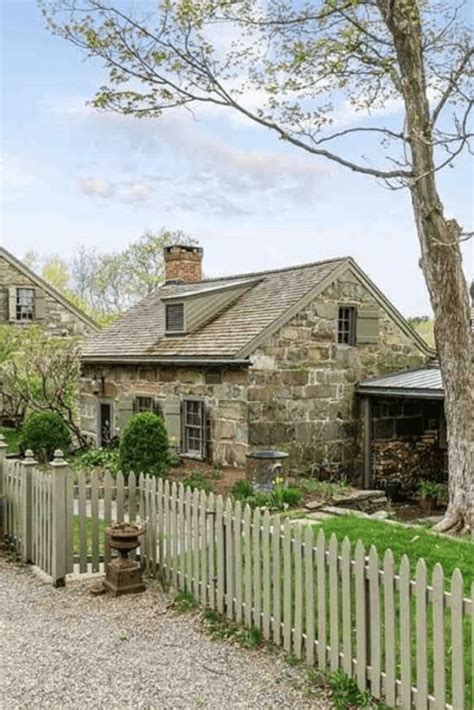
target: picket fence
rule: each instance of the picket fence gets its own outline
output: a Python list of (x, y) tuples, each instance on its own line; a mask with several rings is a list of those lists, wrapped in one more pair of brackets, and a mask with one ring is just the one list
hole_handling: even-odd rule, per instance
[(404, 555), (397, 571), (390, 549), (381, 560), (374, 546), (367, 553), (360, 541), (354, 549), (346, 538), (341, 545), (333, 535), (328, 542), (321, 530), (315, 539), (314, 526), (295, 525), (289, 520), (208, 494), (151, 477), (118, 474), (116, 478), (78, 475), (76, 482), (59, 452), (48, 468), (39, 468), (30, 455), (22, 461), (6, 460), (0, 441), (0, 491), (4, 496), (4, 524), (6, 541), (27, 561), (34, 563), (51, 576), (56, 587), (64, 584), (67, 573), (101, 571), (111, 556), (104, 539), (104, 529), (110, 521), (139, 520), (147, 525), (138, 557), (146, 570), (176, 588), (191, 593), (199, 602), (238, 623), (260, 631), (263, 638), (326, 672), (340, 669), (357, 680), (357, 685), (393, 707), (464, 710), (472, 706), (473, 691), (474, 599), (464, 598), (463, 578), (458, 569), (447, 581), (439, 564), (435, 566), (430, 585), (425, 561), (418, 559), (413, 580), (408, 558)]

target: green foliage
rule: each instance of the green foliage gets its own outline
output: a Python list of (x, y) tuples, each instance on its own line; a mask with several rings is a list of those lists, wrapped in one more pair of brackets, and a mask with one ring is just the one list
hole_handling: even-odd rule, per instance
[(4, 436), (5, 442), (7, 445), (7, 453), (15, 453), (19, 451), (20, 432), (14, 428), (6, 427), (0, 427), (0, 433)]
[(333, 673), (329, 678), (328, 682), (331, 690), (331, 698), (334, 704), (335, 710), (347, 710), (347, 708), (364, 708), (372, 706), (372, 698), (368, 691), (361, 691), (358, 687), (355, 679), (346, 675), (343, 671), (339, 670)]
[(177, 593), (175, 597), (173, 606), (178, 613), (183, 614), (188, 613), (194, 611), (199, 607), (199, 603), (192, 594), (184, 590)]
[(207, 478), (201, 471), (197, 470), (192, 471), (189, 477), (183, 480), (183, 485), (193, 490), (200, 490), (209, 493), (213, 490), (213, 485), (212, 481)]
[(238, 500), (242, 501), (254, 495), (254, 490), (252, 485), (250, 481), (244, 479), (235, 482), (232, 487), (230, 493), (234, 500)]
[(419, 488), (420, 497), (432, 499), (434, 501), (438, 501), (442, 496), (445, 490), (443, 485), (439, 483), (432, 481), (425, 480), (421, 482)]
[(167, 468), (169, 447), (166, 429), (162, 418), (150, 412), (144, 412), (131, 417), (124, 431), (119, 448), (119, 461), (120, 469), (125, 473), (135, 472), (137, 474), (141, 473), (155, 475), (162, 475)]
[(295, 486), (288, 486), (276, 485), (273, 490), (267, 493), (262, 491), (255, 491), (250, 481), (244, 479), (236, 482), (231, 489), (231, 496), (236, 500), (241, 501), (243, 505), (249, 505), (253, 508), (265, 508), (275, 511), (282, 511), (299, 504), (303, 498), (303, 494), (302, 490)]
[(306, 478), (308, 479), (302, 478), (298, 480), (298, 486), (302, 491), (304, 495), (308, 494), (312, 494), (325, 500), (330, 500), (336, 496), (343, 494), (347, 491), (348, 487), (346, 481), (335, 482), (323, 481)]
[(50, 412), (34, 412), (26, 418), (21, 434), (20, 441), (21, 447), (25, 449), (32, 449), (37, 460), (44, 463), (50, 461), (53, 457), (55, 449), (60, 449), (66, 454), (71, 444), (71, 436), (69, 430), (61, 416), (56, 413)]
[(98, 468), (105, 470), (109, 470), (112, 474), (116, 474), (120, 470), (119, 461), (119, 452), (117, 448), (90, 448), (73, 457), (73, 467), (79, 470), (82, 469), (88, 470)]

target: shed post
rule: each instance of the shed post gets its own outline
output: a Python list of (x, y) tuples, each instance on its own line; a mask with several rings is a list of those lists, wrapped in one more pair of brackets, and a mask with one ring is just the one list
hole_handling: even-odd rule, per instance
[(364, 397), (362, 401), (363, 421), (363, 455), (364, 475), (363, 480), (365, 489), (371, 488), (372, 484), (372, 461), (371, 452), (372, 430), (372, 420), (371, 403), (369, 397)]

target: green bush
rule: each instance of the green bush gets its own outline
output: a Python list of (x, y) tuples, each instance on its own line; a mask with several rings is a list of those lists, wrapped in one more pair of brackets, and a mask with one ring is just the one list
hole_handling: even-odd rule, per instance
[(168, 466), (169, 444), (166, 430), (163, 420), (158, 416), (150, 412), (144, 412), (133, 416), (126, 426), (120, 442), (119, 451), (119, 461), (120, 469), (125, 473), (135, 472), (137, 474), (141, 473), (161, 476)]
[(193, 491), (196, 490), (200, 490), (204, 491), (208, 493), (212, 492), (213, 488), (213, 484), (200, 470), (192, 471), (189, 477), (183, 480), (183, 485), (189, 488)]
[(97, 468), (108, 470), (113, 474), (117, 473), (119, 469), (119, 453), (118, 449), (106, 448), (98, 447), (100, 448), (91, 448), (73, 457), (73, 468), (89, 470)]
[(254, 495), (253, 487), (250, 481), (244, 479), (236, 482), (233, 485), (230, 492), (232, 497), (236, 500), (240, 500), (241, 501)]
[(44, 463), (53, 459), (55, 449), (60, 449), (66, 454), (71, 445), (71, 434), (63, 419), (59, 414), (52, 412), (34, 412), (27, 417), (24, 423), (20, 438), (20, 447), (23, 449), (31, 449), (38, 461)]
[(257, 507), (262, 508), (267, 508), (271, 510), (282, 511), (289, 507), (297, 506), (303, 498), (303, 493), (298, 487), (293, 487), (275, 486), (272, 491), (267, 493), (262, 491), (255, 491), (250, 481), (246, 480), (240, 480), (233, 485), (231, 491), (231, 496), (236, 500), (241, 501), (243, 505), (249, 505), (253, 508)]

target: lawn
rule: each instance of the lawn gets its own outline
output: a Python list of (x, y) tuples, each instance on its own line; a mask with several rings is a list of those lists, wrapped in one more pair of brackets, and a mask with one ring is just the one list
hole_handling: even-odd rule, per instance
[(20, 432), (13, 428), (5, 427), (0, 427), (0, 433), (5, 437), (5, 441), (7, 445), (7, 453), (14, 453), (18, 452), (19, 448), (19, 444)]
[(348, 515), (338, 516), (322, 521), (321, 525), (315, 527), (315, 533), (322, 527), (328, 538), (333, 532), (341, 542), (346, 536), (354, 544), (360, 539), (368, 550), (370, 545), (374, 545), (382, 559), (386, 550), (390, 548), (398, 565), (403, 554), (407, 554), (411, 563), (411, 568), (414, 575), (416, 562), (420, 557), (424, 558), (430, 575), (436, 563), (441, 563), (446, 578), (450, 578), (453, 572), (457, 567), (462, 572), (466, 594), (469, 593), (471, 585), (474, 580), (474, 545), (471, 541), (452, 538), (435, 534), (421, 527), (407, 527)]
[[(78, 515), (73, 515), (73, 547), (74, 555), (77, 556), (80, 554), (80, 519)], [(107, 526), (104, 520), (99, 519), (97, 522), (98, 526), (99, 554), (101, 557), (104, 552), (104, 531)], [(89, 557), (92, 553), (92, 519), (88, 517), (86, 522), (87, 553)]]

